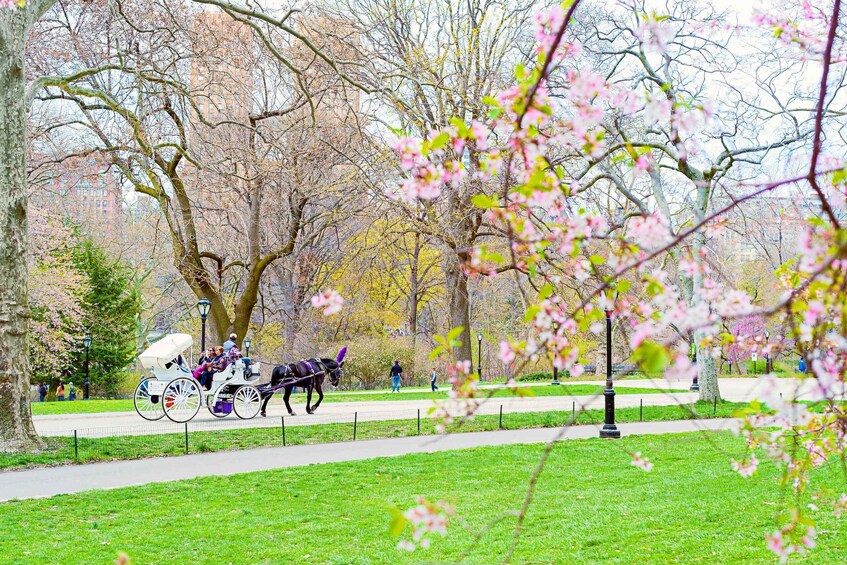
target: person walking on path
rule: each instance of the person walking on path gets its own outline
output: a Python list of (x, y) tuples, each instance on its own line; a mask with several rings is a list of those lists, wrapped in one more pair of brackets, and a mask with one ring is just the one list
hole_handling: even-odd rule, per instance
[(48, 392), (47, 386), (43, 382), (39, 385), (38, 390), (39, 398), (39, 402), (45, 402), (46, 397)]
[(392, 382), (392, 388), (391, 392), (400, 392), (401, 382), (401, 378), (403, 370), (399, 363), (399, 360), (395, 360), (394, 364), (391, 368), (390, 374)]
[(71, 401), (75, 401), (76, 399), (76, 390), (74, 384), (71, 382), (69, 382), (68, 389), (68, 400)]
[(65, 399), (65, 390), (62, 381), (59, 381), (59, 385), (58, 385), (56, 393), (57, 401), (64, 401)]
[(435, 368), (433, 366), (431, 377), (431, 387), (432, 391), (437, 391), (438, 389), (437, 384), (436, 386), (437, 373)]

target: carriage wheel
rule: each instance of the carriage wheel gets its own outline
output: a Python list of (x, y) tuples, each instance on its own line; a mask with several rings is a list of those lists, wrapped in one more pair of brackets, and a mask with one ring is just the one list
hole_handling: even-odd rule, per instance
[(206, 395), (206, 404), (209, 412), (214, 416), (218, 418), (225, 418), (229, 413), (222, 413), (214, 412), (214, 408), (215, 402), (219, 395)]
[(242, 419), (252, 419), (258, 414), (261, 406), (261, 397), (258, 389), (252, 386), (241, 386), (235, 393), (233, 399), (233, 409), (236, 415)]
[(196, 380), (192, 378), (180, 377), (170, 382), (165, 389), (162, 397), (162, 401), (165, 415), (174, 422), (183, 423), (192, 419), (198, 412), (202, 403), (202, 394), (199, 385)]
[(161, 401), (161, 396), (150, 396), (148, 389), (149, 383), (157, 379), (146, 378), (139, 383), (134, 392), (133, 400), (134, 406), (138, 414), (147, 421), (155, 421), (164, 417), (163, 405)]

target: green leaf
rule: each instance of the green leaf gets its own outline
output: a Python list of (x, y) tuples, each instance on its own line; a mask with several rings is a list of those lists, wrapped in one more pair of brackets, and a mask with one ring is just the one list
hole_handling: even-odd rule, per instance
[(495, 208), (500, 206), (500, 202), (499, 199), (483, 194), (476, 194), (471, 198), (471, 202), (478, 208), (487, 209)]
[(589, 261), (594, 265), (601, 265), (605, 264), (606, 260), (603, 256), (595, 254), (589, 257)]
[(646, 340), (633, 353), (633, 358), (642, 368), (645, 372), (662, 372), (670, 362), (671, 356), (665, 347), (652, 341)]
[(495, 98), (491, 96), (485, 96), (482, 98), (482, 102), (486, 105), (499, 108), (501, 106), (500, 105), (499, 101)]
[(518, 64), (515, 68), (515, 74), (514, 72), (515, 78), (519, 81), (525, 79), (527, 75), (526, 71), (526, 67), (522, 64)]
[(624, 294), (629, 291), (631, 287), (631, 283), (626, 279), (618, 280), (616, 287), (615, 287), (619, 294)]
[(542, 301), (550, 297), (553, 293), (553, 286), (549, 283), (544, 284), (538, 293), (538, 301)]
[(437, 346), (431, 351), (429, 355), (429, 359), (432, 360), (436, 359), (443, 354), (446, 350), (447, 349), (443, 346)]
[(536, 305), (531, 305), (526, 311), (524, 318), (524, 322), (528, 323), (534, 319), (535, 317), (541, 310), (540, 306)]
[(448, 332), (447, 337), (448, 341), (452, 342), (462, 335), (464, 331), (464, 326), (458, 326), (453, 328)]
[(401, 511), (395, 507), (390, 509), (389, 533), (394, 537), (399, 537), (402, 533), (407, 525), (408, 521)]
[(442, 148), (446, 146), (449, 141), (450, 137), (448, 133), (442, 132), (430, 141), (429, 146), (431, 150), (437, 150)]

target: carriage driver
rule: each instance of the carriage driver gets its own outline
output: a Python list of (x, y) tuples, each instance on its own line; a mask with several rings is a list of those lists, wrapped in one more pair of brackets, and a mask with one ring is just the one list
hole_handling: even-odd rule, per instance
[(236, 346), (236, 342), (237, 336), (234, 332), (229, 335), (229, 339), (223, 344), (224, 351), (228, 356), (231, 349)]

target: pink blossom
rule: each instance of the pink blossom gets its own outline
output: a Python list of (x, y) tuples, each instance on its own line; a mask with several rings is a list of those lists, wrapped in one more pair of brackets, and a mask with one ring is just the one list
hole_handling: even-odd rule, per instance
[(17, 7), (23, 7), (25, 4), (25, 0), (0, 0), (0, 10), (5, 8), (9, 9), (13, 9)]
[(414, 552), (416, 548), (415, 544), (409, 540), (400, 540), (397, 544), (397, 548), (410, 552)]
[(666, 20), (659, 20), (652, 18), (648, 18), (637, 27), (634, 33), (646, 48), (663, 53), (667, 50), (669, 42), (674, 39), (676, 33), (674, 29), (670, 27)]
[(644, 323), (638, 325), (630, 337), (630, 348), (634, 350), (638, 348), (644, 340), (651, 336), (655, 330), (650, 323)]
[(491, 134), (490, 128), (481, 122), (475, 120), (471, 122), (470, 130), (472, 138), (475, 141), (476, 147), (479, 151), (485, 151), (487, 148), (488, 138)]
[(776, 530), (772, 535), (766, 535), (767, 548), (781, 558), (782, 562), (788, 557), (788, 553), (784, 544), (782, 531)]
[(743, 478), (748, 478), (754, 474), (757, 468), (759, 462), (755, 455), (756, 454), (751, 454), (750, 459), (746, 461), (739, 462), (734, 459), (731, 460), (731, 464), (734, 471), (738, 472)]
[(411, 137), (403, 137), (396, 142), (394, 148), (400, 155), (401, 161), (401, 165), (405, 170), (410, 170), (423, 162), (422, 145), (419, 139)]
[(618, 91), (611, 97), (611, 104), (625, 114), (634, 114), (643, 108), (644, 108), (645, 100), (643, 93), (636, 91)]
[(516, 356), (514, 351), (510, 342), (504, 340), (499, 343), (499, 349), (498, 358), (503, 362), (507, 364), (514, 362)]
[[(402, 183), (402, 187), (405, 197), (410, 200), (420, 199), (427, 200), (431, 200), (436, 198), (441, 194), (446, 172), (443, 166), (430, 163), (413, 170), (413, 176)], [(448, 175), (449, 180), (453, 177)]]
[(323, 292), (312, 297), (311, 300), (312, 306), (316, 308), (323, 308), (323, 312), (324, 316), (329, 316), (340, 312), (344, 303), (343, 297), (334, 289), (328, 289)]
[(553, 45), (556, 36), (558, 32), (564, 24), (564, 19), (566, 14), (562, 6), (558, 4), (536, 13), (534, 17), (535, 23), (535, 37), (538, 44), (538, 51), (548, 55)]
[(604, 76), (598, 73), (588, 70), (584, 70), (579, 72), (572, 71), (568, 73), (568, 79), (570, 83), (569, 90), (572, 100), (582, 103), (587, 103), (596, 97), (609, 98), (609, 89)]
[(656, 96), (647, 102), (644, 112), (644, 120), (649, 126), (666, 120), (670, 118), (671, 111), (673, 107), (673, 101), (663, 97)]
[(641, 455), (641, 452), (636, 452), (632, 454), (632, 458), (631, 465), (632, 465), (646, 472), (650, 472), (654, 466), (652, 462), (650, 462), (648, 458)]
[(628, 235), (637, 243), (646, 249), (653, 249), (658, 248), (666, 244), (672, 240), (672, 235), (664, 218), (660, 216), (654, 214), (650, 215), (633, 217), (629, 222), (628, 227)]
[(669, 364), (665, 370), (665, 378), (669, 380), (673, 380), (692, 381), (697, 375), (697, 368), (685, 354), (679, 354), (675, 356), (673, 361)]
[(455, 514), (454, 508), (443, 500), (435, 503), (430, 502), (421, 496), (416, 496), (417, 504), (403, 513), (404, 517), (412, 527), (412, 541), (405, 540), (398, 543), (397, 547), (410, 552), (415, 550), (417, 544), (424, 549), (429, 548), (432, 534), (440, 534), (443, 538), (447, 533), (447, 527), (449, 520), (449, 516)]

